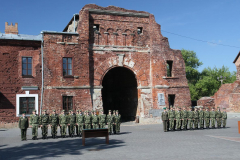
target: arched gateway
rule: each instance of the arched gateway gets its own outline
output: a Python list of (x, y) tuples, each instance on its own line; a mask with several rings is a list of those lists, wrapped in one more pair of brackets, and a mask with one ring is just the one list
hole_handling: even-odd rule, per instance
[(103, 106), (105, 114), (107, 114), (108, 110), (118, 110), (121, 115), (122, 115), (122, 120), (125, 121), (129, 121), (134, 120), (136, 115), (138, 102), (138, 98), (137, 81), (135, 77), (135, 75), (131, 70), (124, 67), (115, 67), (108, 71), (104, 77), (102, 81), (102, 96)]

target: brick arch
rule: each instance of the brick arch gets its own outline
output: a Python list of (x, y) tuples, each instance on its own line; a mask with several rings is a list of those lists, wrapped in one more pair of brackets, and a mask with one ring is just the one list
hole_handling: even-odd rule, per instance
[(99, 66), (98, 65), (95, 71), (94, 78), (94, 85), (96, 86), (100, 86), (102, 85), (102, 81), (107, 72), (113, 68), (118, 67), (124, 67), (132, 71), (134, 74), (137, 81), (137, 84), (140, 84), (141, 78), (144, 74), (139, 75), (138, 73), (142, 73), (141, 72), (134, 69), (134, 66), (137, 64), (131, 60), (130, 60), (121, 65), (119, 65), (119, 57), (117, 56), (115, 57), (111, 57), (102, 62)]

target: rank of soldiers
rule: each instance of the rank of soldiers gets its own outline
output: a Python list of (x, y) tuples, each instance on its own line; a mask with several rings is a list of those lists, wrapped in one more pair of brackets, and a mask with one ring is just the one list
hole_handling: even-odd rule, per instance
[(210, 112), (206, 106), (205, 110), (203, 107), (195, 108), (192, 111), (192, 107), (183, 107), (182, 109), (179, 107), (174, 107), (170, 106), (170, 110), (167, 110), (167, 108), (163, 108), (164, 110), (161, 117), (162, 119), (164, 132), (178, 130), (176, 131), (183, 130), (204, 129), (204, 125), (206, 129), (210, 129), (210, 123), (212, 129), (215, 129), (215, 127), (219, 128), (223, 127), (224, 129), (226, 126), (227, 116), (226, 107), (225, 109), (224, 107), (222, 112), (219, 107), (218, 106), (216, 111), (213, 107)]
[[(51, 126), (51, 134), (53, 139), (57, 138), (57, 131), (58, 125), (60, 128), (60, 133), (62, 138), (65, 138), (68, 130), (69, 137), (75, 137), (75, 135), (81, 137), (83, 129), (93, 129), (106, 128), (107, 124), (109, 135), (114, 134), (119, 134), (120, 132), (121, 116), (117, 110), (112, 111), (110, 109), (108, 115), (104, 114), (102, 109), (100, 110), (98, 116), (96, 111), (87, 111), (83, 112), (82, 110), (77, 110), (75, 114), (71, 109), (67, 115), (65, 111), (66, 110), (62, 110), (60, 115), (56, 115), (56, 110), (53, 110), (49, 116), (46, 110), (43, 110), (43, 112), (40, 116), (36, 114), (36, 110), (33, 110), (32, 114), (29, 121), (24, 112), (23, 111), (22, 115), (19, 120), (19, 127), (21, 130), (21, 139), (22, 141), (26, 140), (26, 133), (30, 123), (32, 127), (32, 139), (37, 141), (38, 133), (38, 128), (41, 128), (42, 132), (42, 139), (48, 139), (48, 126)], [(76, 130), (76, 135), (75, 133)]]

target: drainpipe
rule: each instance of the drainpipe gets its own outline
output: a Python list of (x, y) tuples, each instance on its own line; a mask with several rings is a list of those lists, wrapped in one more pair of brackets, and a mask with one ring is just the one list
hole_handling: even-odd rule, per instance
[(43, 42), (43, 36), (44, 32), (41, 32), (42, 36), (41, 45), (41, 56), (42, 70), (42, 84), (41, 97), (40, 112), (40, 116), (42, 112), (43, 98), (44, 83), (44, 72), (43, 57), (43, 44), (44, 40)]

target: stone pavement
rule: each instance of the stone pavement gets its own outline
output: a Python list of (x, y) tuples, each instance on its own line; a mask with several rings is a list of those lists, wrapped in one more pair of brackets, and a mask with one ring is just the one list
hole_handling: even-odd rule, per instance
[[(110, 135), (110, 144), (106, 146), (104, 138), (90, 138), (86, 139), (86, 146), (82, 146), (81, 138), (51, 139), (49, 133), (49, 140), (44, 140), (40, 139), (36, 141), (31, 140), (31, 129), (28, 129), (28, 141), (20, 141), (20, 130), (16, 128), (7, 130), (3, 129), (0, 129), (0, 160), (17, 159), (86, 159), (90, 160), (94, 159), (103, 160), (101, 159), (122, 160), (126, 160), (131, 159), (135, 160), (148, 159), (164, 159), (195, 160), (206, 159), (210, 160), (221, 159), (227, 160), (236, 159), (240, 159), (240, 134), (238, 134), (238, 130), (237, 121), (240, 121), (240, 118), (233, 118), (228, 120), (227, 125), (228, 127), (224, 129), (217, 129), (186, 131), (163, 132), (162, 125), (144, 125), (128, 123), (124, 123), (121, 129), (121, 135)], [(39, 128), (39, 139), (41, 131)]]

